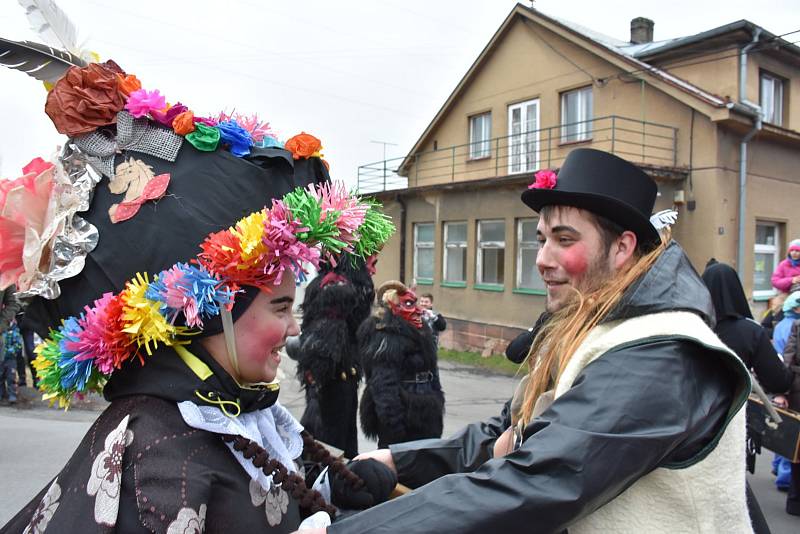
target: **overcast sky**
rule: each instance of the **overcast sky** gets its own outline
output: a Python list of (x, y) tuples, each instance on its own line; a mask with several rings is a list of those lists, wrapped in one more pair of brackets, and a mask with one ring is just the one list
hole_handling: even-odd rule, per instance
[[(128, 72), (136, 74), (147, 89), (159, 89), (171, 103), (179, 100), (201, 115), (224, 109), (260, 113), (284, 139), (304, 129), (322, 139), (333, 177), (355, 184), (358, 166), (383, 159), (383, 147), (370, 141), (388, 141), (387, 157), (400, 157), (406, 154), (516, 2), (508, 0), (318, 0), (271, 1), (267, 0), (142, 0), (123, 3), (117, 0), (57, 0), (58, 5), (71, 16), (88, 48), (116, 61)], [(629, 38), (629, 20), (640, 15), (655, 20), (655, 40), (692, 34), (745, 18), (778, 35), (800, 29), (797, 0), (729, 0), (724, 3), (699, 0), (646, 1), (618, 0), (537, 0), (534, 7), (625, 41)], [(41, 83), (19, 72), (0, 67), (0, 176), (11, 178), (35, 155), (48, 156), (62, 140), (43, 111), (46, 93)], [(4, 38), (37, 40), (16, 0), (1, 0), (0, 5), (0, 35)], [(800, 39), (800, 33), (786, 37), (794, 42)]]

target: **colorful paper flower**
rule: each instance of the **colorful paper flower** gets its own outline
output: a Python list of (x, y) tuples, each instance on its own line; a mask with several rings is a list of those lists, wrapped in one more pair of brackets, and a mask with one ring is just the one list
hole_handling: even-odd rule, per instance
[[(143, 347), (148, 355), (152, 355), (153, 349), (157, 348), (159, 343), (169, 346), (182, 343), (177, 341), (177, 337), (185, 333), (185, 327), (177, 327), (167, 322), (165, 317), (160, 313), (161, 302), (149, 300), (146, 296), (149, 280), (146, 274), (137, 273), (136, 277), (127, 283), (126, 287), (121, 294), (121, 299), (123, 303), (122, 319), (124, 327), (122, 331), (128, 333), (133, 341), (139, 348)], [(139, 353), (140, 360), (144, 361), (140, 351)]]
[(395, 227), (389, 216), (384, 213), (379, 209), (380, 205), (377, 201), (371, 200), (365, 201), (368, 207), (363, 223), (358, 229), (358, 239), (353, 247), (356, 255), (363, 258), (367, 258), (379, 252), (384, 245), (395, 231)]
[(262, 148), (277, 148), (284, 149), (284, 144), (280, 142), (277, 138), (270, 135), (265, 135), (261, 140), (255, 143), (255, 146)]
[(38, 271), (41, 257), (51, 244), (50, 235), (45, 235), (50, 222), (57, 215), (49, 208), (54, 185), (55, 170), (53, 165), (37, 158), (24, 167), (25, 174), (14, 180), (0, 180), (0, 289), (4, 289), (16, 282), (18, 290), (24, 291), (29, 288), (32, 279)]
[(300, 237), (307, 228), (301, 226), (301, 222), (293, 216), (282, 201), (273, 201), (273, 207), (269, 210), (268, 216), (264, 229), (263, 241), (269, 251), (268, 257), (269, 261), (265, 266), (266, 272), (277, 285), (281, 283), (283, 274), (286, 269), (291, 269), (296, 276), (303, 279), (305, 272), (303, 265), (307, 263), (318, 269), (321, 255), (319, 248), (311, 245)]
[(248, 131), (241, 126), (234, 120), (219, 122), (217, 125), (222, 143), (228, 146), (231, 153), (237, 157), (243, 157), (250, 154), (250, 148), (253, 143), (252, 139)]
[(195, 126), (194, 115), (192, 111), (185, 111), (175, 117), (172, 123), (172, 127), (176, 134), (185, 136), (195, 130)]
[(219, 122), (215, 119), (210, 117), (194, 117), (195, 124), (196, 123), (201, 123), (207, 126), (215, 126)]
[(233, 292), (204, 268), (183, 263), (179, 263), (169, 269), (162, 271), (150, 285), (146, 293), (147, 298), (161, 303), (161, 310), (170, 323), (174, 323), (179, 314), (183, 313), (187, 327), (203, 328), (203, 323), (202, 319), (218, 315), (220, 311), (220, 306), (229, 306), (233, 301)]
[(528, 189), (552, 189), (556, 186), (557, 180), (557, 176), (555, 172), (549, 169), (544, 169), (535, 173), (535, 181), (528, 186)]
[(363, 224), (369, 205), (361, 202), (358, 197), (349, 193), (343, 182), (330, 182), (316, 187), (312, 185), (307, 188), (310, 195), (318, 199), (322, 212), (321, 217), (326, 218), (331, 217), (335, 219), (334, 223), (339, 230), (339, 240), (347, 244), (348, 249), (357, 238), (356, 230)]
[(102, 64), (92, 62), (85, 68), (71, 67), (56, 83), (47, 96), (45, 111), (53, 122), (58, 132), (71, 137), (91, 132), (102, 126), (115, 123), (117, 114), (125, 105), (124, 96), (119, 90), (117, 74), (124, 74), (115, 63), (110, 61)]
[(250, 134), (254, 145), (259, 146), (265, 136), (275, 137), (268, 122), (263, 122), (259, 120), (257, 114), (245, 115), (237, 113), (229, 114), (220, 111), (217, 120), (219, 122), (234, 120)]
[(308, 158), (319, 154), (322, 148), (321, 141), (312, 135), (302, 132), (302, 133), (294, 136), (287, 140), (284, 147), (292, 153), (294, 159)]
[(198, 122), (196, 117), (195, 120), (195, 130), (185, 136), (185, 139), (197, 149), (203, 151), (212, 152), (217, 149), (221, 136), (219, 129), (213, 126), (208, 126), (202, 122)]
[(149, 91), (145, 89), (140, 89), (133, 92), (128, 96), (128, 100), (124, 108), (131, 113), (134, 117), (139, 118), (143, 117), (154, 111), (163, 110), (166, 106), (166, 102), (165, 97), (160, 94), (159, 90)]
[(210, 272), (221, 279), (226, 280), (233, 291), (239, 290), (242, 285), (254, 285), (263, 275), (263, 271), (257, 269), (253, 270), (252, 265), (246, 269), (240, 269), (241, 247), (239, 239), (228, 230), (224, 230), (209, 235), (200, 246), (202, 251), (198, 256), (198, 262)]
[(179, 102), (174, 105), (169, 107), (165, 110), (153, 110), (149, 112), (152, 119), (161, 124), (168, 127), (172, 127), (174, 119), (179, 115), (189, 110), (187, 107)]
[(339, 214), (323, 210), (320, 197), (310, 194), (307, 189), (298, 189), (284, 196), (283, 201), (273, 202), (273, 211), (278, 206), (284, 205), (292, 218), (297, 219), (298, 223), (296, 229), (298, 239), (305, 241), (318, 241), (328, 252), (337, 253), (346, 247), (348, 243), (341, 239), (341, 233), (337, 225)]
[(43, 160), (40, 156), (32, 159), (29, 163), (22, 168), (23, 175), (28, 175), (32, 174), (35, 176), (41, 174), (41, 173), (54, 167), (54, 163)]
[(61, 378), (58, 363), (61, 357), (60, 342), (63, 337), (62, 333), (56, 330), (51, 329), (48, 338), (38, 345), (35, 350), (37, 356), (33, 362), (33, 365), (36, 370), (40, 390), (53, 396), (58, 395), (61, 390)]
[(70, 345), (78, 342), (82, 332), (82, 330), (79, 319), (71, 317), (65, 320), (62, 329), (62, 337), (59, 343), (59, 347), (61, 354), (58, 362), (58, 366), (61, 370), (61, 386), (64, 391), (81, 391), (85, 390), (93, 370), (93, 363), (91, 359), (80, 359), (76, 358), (77, 354), (70, 349)]
[(119, 90), (123, 95), (127, 96), (136, 91), (142, 89), (141, 83), (135, 75), (127, 75), (117, 74), (118, 84)]
[(130, 337), (123, 331), (125, 327), (122, 320), (123, 304), (121, 298), (110, 293), (106, 293), (99, 299), (94, 301), (93, 307), (85, 307), (85, 312), (78, 321), (82, 332), (77, 338), (66, 343), (66, 348), (74, 353), (77, 360), (92, 360), (94, 364), (102, 374), (109, 375), (116, 369), (120, 368), (125, 361), (133, 356)]

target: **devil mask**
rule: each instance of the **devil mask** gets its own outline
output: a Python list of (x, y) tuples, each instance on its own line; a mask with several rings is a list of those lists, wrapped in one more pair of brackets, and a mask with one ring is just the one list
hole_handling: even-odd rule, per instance
[(394, 297), (388, 300), (388, 304), (392, 312), (406, 321), (416, 328), (422, 328), (422, 310), (417, 303), (417, 297), (413, 290), (408, 289), (404, 291), (398, 291)]

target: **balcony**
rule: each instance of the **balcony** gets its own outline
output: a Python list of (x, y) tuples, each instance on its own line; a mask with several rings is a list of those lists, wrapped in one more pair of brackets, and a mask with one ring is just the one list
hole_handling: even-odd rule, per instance
[(544, 168), (558, 168), (571, 149), (578, 147), (589, 147), (610, 152), (635, 163), (653, 167), (673, 168), (677, 166), (677, 143), (678, 129), (671, 126), (612, 115), (578, 123), (561, 124), (541, 129), (418, 153), (402, 158), (397, 158), (363, 165), (358, 168), (358, 191), (364, 194), (394, 190), (525, 174)]

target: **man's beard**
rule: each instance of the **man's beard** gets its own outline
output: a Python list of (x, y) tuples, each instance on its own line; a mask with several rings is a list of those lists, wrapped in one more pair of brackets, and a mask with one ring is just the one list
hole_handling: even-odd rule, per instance
[[(555, 312), (563, 308), (578, 298), (579, 294), (584, 297), (600, 288), (610, 280), (612, 276), (608, 254), (605, 256), (596, 257), (588, 267), (586, 271), (579, 281), (577, 286), (568, 286), (577, 291), (570, 291), (569, 296), (561, 302), (550, 303), (549, 299), (546, 305), (547, 312)], [(552, 309), (551, 304), (557, 307)]]

